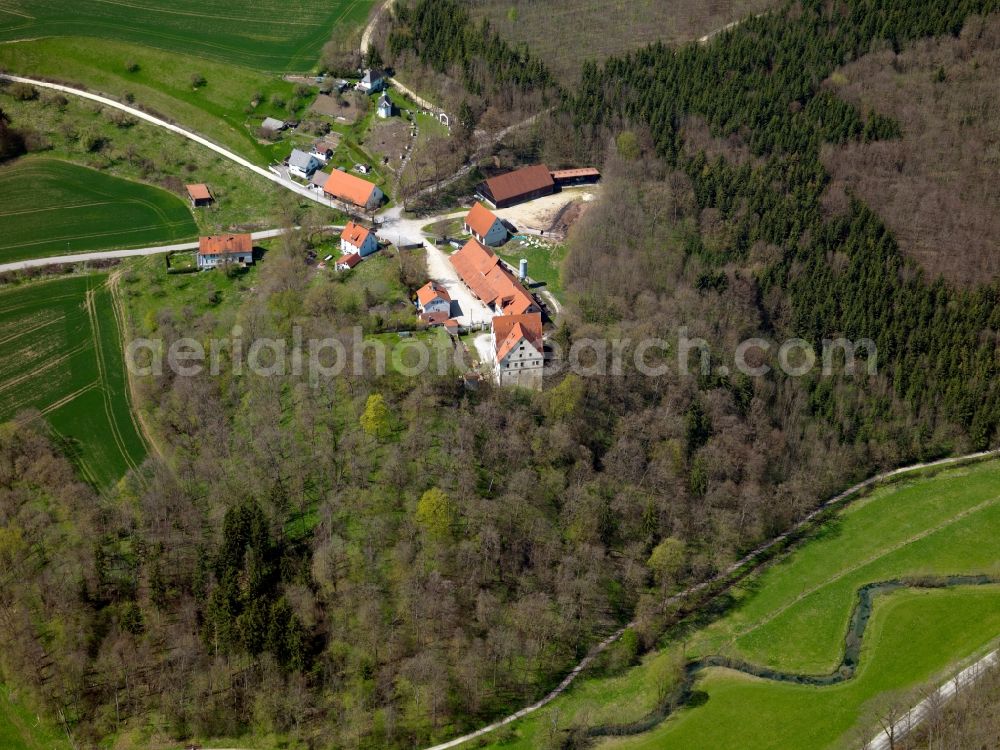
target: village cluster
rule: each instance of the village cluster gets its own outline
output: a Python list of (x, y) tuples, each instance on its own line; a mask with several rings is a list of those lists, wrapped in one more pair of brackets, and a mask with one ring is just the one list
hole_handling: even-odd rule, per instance
[[(562, 187), (593, 182), (601, 177), (594, 168), (551, 170), (545, 165), (532, 165), (490, 178), (478, 184), (473, 205), (464, 218), (462, 228), (469, 239), (448, 257), (455, 276), (473, 298), (489, 310), (489, 321), (477, 320), (474, 326), (443, 278), (433, 279), (416, 292), (415, 307), (420, 320), (428, 327), (442, 326), (455, 337), (478, 326), (488, 328), (492, 375), (499, 384), (541, 389), (545, 360), (543, 329), (544, 307), (528, 287), (527, 260), (522, 259), (516, 270), (508, 266), (493, 250), (510, 240), (512, 228), (493, 211), (551, 195)], [(286, 163), (288, 175), (306, 181), (309, 187), (342, 204), (350, 214), (371, 216), (386, 198), (377, 184), (342, 169), (321, 170), (332, 158), (337, 144), (334, 136), (316, 139), (309, 151), (294, 148)], [(252, 236), (243, 232), (200, 237), (196, 268), (206, 270), (229, 264), (251, 265), (254, 261)], [(326, 256), (320, 267), (332, 262), (337, 272), (348, 272), (381, 249), (376, 230), (355, 217), (344, 226), (339, 237), (340, 257)], [(391, 117), (394, 106), (385, 92), (385, 75), (379, 71), (368, 70), (354, 88), (367, 94), (383, 92), (377, 104), (379, 117)], [(207, 206), (215, 200), (207, 184), (186, 185), (192, 206)], [(264, 126), (281, 131), (286, 123), (264, 121)], [(355, 165), (355, 171), (366, 173), (365, 165)], [(438, 252), (430, 242), (425, 240), (429, 251)], [(337, 86), (346, 86), (348, 82), (338, 81)]]
[[(474, 298), (485, 305), (492, 314), (488, 324), (494, 378), (499, 384), (541, 389), (545, 360), (543, 329), (543, 307), (527, 285), (527, 261), (522, 258), (515, 272), (492, 250), (511, 239), (510, 227), (493, 211), (555, 193), (560, 187), (599, 180), (599, 171), (590, 168), (551, 171), (544, 165), (533, 165), (485, 180), (477, 187), (476, 200), (463, 219), (463, 230), (470, 238), (448, 259), (457, 277)], [(417, 290), (415, 304), (419, 318), (429, 327), (442, 326), (455, 337), (464, 331), (459, 319), (464, 312), (441, 279), (433, 279)], [(254, 263), (252, 235), (233, 233), (200, 238), (196, 265), (201, 271), (233, 263), (247, 265)], [(375, 230), (353, 219), (343, 227), (339, 239), (341, 255), (335, 262), (336, 271), (349, 271), (381, 248)], [(369, 210), (383, 199), (378, 186), (344, 172), (335, 171), (326, 178), (323, 190), (354, 206)], [(193, 205), (204, 206), (213, 200), (207, 185), (187, 185), (188, 195)]]

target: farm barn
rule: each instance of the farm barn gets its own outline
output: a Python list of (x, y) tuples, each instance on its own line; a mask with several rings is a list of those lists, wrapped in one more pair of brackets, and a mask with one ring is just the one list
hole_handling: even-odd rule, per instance
[(382, 190), (372, 183), (363, 179), (339, 170), (334, 170), (324, 184), (323, 189), (326, 194), (336, 199), (366, 210), (374, 209), (380, 204), (384, 196)]
[(486, 180), (477, 186), (477, 195), (494, 209), (503, 208), (554, 193), (556, 189), (555, 183), (549, 170), (545, 165), (534, 165), (503, 174)]

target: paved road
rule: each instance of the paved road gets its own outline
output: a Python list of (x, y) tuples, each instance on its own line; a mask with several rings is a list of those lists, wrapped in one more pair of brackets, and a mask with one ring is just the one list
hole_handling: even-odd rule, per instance
[(892, 725), (892, 740), (887, 729), (876, 735), (862, 750), (889, 750), (894, 742), (898, 743), (903, 737), (919, 725), (935, 707), (939, 707), (954, 697), (958, 691), (974, 684), (991, 668), (1000, 663), (1000, 651), (994, 650), (975, 663), (964, 669), (941, 686), (932, 694), (913, 707), (899, 720)]
[(0, 74), (0, 78), (10, 81), (26, 83), (41, 88), (53, 90), (91, 100), (123, 111), (139, 119), (175, 133), (206, 147), (226, 158), (278, 185), (301, 196), (330, 207), (335, 207), (332, 202), (316, 192), (308, 189), (304, 186), (282, 178), (267, 169), (263, 168), (193, 132), (136, 108), (121, 103), (113, 99), (76, 88), (25, 77), (6, 74)]
[[(198, 242), (191, 242), (170, 244), (128, 249), (83, 253), (32, 259), (0, 264), (0, 272), (63, 264), (151, 255), (176, 251), (198, 249)], [(284, 233), (285, 229), (272, 229), (255, 232), (251, 235), (255, 241), (273, 238), (279, 236)], [(344, 227), (331, 225), (326, 229), (341, 229)]]
[[(768, 561), (760, 557), (793, 534), (800, 531), (826, 510), (854, 498), (860, 492), (891, 478), (929, 468), (1000, 456), (1000, 448), (924, 463), (920, 463), (881, 473), (864, 480), (823, 503), (788, 530), (753, 551), (715, 576), (674, 595), (661, 602), (658, 611), (688, 598), (715, 584), (730, 580), (733, 575), (751, 563), (755, 567), (748, 572), (754, 572)], [(571, 671), (556, 688), (535, 703), (477, 730), (449, 741), (425, 749), (428, 750), (449, 750), (501, 728), (542, 708), (564, 692), (582, 671), (586, 669), (596, 657), (622, 636), (626, 629), (634, 626), (635, 622), (630, 622), (598, 643)]]
[(486, 305), (475, 297), (459, 277), (447, 254), (430, 242), (424, 241), (429, 277), (443, 286), (452, 298), (452, 315), (463, 327), (489, 322), (494, 315)]

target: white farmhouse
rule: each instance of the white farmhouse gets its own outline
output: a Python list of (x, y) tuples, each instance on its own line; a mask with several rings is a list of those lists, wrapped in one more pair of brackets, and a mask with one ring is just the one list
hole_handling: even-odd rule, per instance
[(341, 250), (346, 254), (357, 254), (363, 258), (377, 251), (378, 247), (377, 237), (373, 231), (352, 221), (345, 226), (341, 236)]
[(316, 156), (294, 148), (288, 160), (289, 173), (294, 176), (307, 180), (319, 169), (322, 163)]
[(500, 245), (507, 239), (508, 233), (504, 224), (495, 214), (480, 203), (476, 202), (465, 218), (464, 223), (465, 230), (483, 244), (494, 247)]
[(541, 315), (537, 312), (528, 314), (495, 316), (492, 320), (491, 330), (496, 366), (497, 383), (502, 386), (511, 385), (538, 390), (542, 388), (544, 361), (544, 350)]

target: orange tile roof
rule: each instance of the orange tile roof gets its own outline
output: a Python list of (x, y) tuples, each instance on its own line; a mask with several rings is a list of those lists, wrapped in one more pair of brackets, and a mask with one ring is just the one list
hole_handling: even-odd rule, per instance
[(371, 230), (350, 220), (342, 232), (341, 239), (346, 241), (354, 247), (361, 248), (371, 234)]
[(346, 265), (350, 268), (353, 268), (362, 261), (362, 257), (357, 253), (350, 253), (342, 256), (336, 261), (336, 265)]
[(500, 262), (498, 257), (488, 248), (471, 238), (463, 248), (451, 256), (451, 261), (462, 280), (480, 300), (487, 304), (491, 304), (504, 315), (519, 315), (537, 308), (532, 296)]
[(440, 298), (450, 302), (451, 300), (450, 296), (446, 290), (435, 282), (431, 281), (419, 289), (416, 294), (419, 302), (421, 306), (425, 306), (435, 299)]
[(557, 170), (553, 170), (551, 173), (552, 178), (556, 181), (581, 177), (592, 177), (596, 178), (600, 177), (600, 172), (595, 168), (589, 167), (587, 168), (576, 168)]
[(498, 362), (506, 356), (523, 340), (529, 341), (541, 354), (543, 349), (542, 336), (542, 322), (540, 313), (497, 316), (492, 321), (496, 350), (496, 358)]
[(363, 207), (367, 205), (376, 186), (370, 182), (343, 171), (334, 170), (323, 186), (324, 192), (334, 197)]
[(200, 237), (199, 242), (199, 255), (212, 255), (246, 253), (252, 252), (252, 238), (250, 234), (230, 234), (226, 235), (220, 235)]
[(486, 235), (490, 230), (498, 219), (494, 213), (480, 203), (476, 202), (465, 218), (465, 223), (473, 232), (481, 237)]
[(212, 196), (206, 184), (193, 184), (185, 186), (189, 196), (195, 200), (211, 200)]
[(549, 169), (543, 165), (532, 165), (485, 180), (485, 182), (495, 202), (503, 202), (545, 188), (553, 186), (554, 182)]

